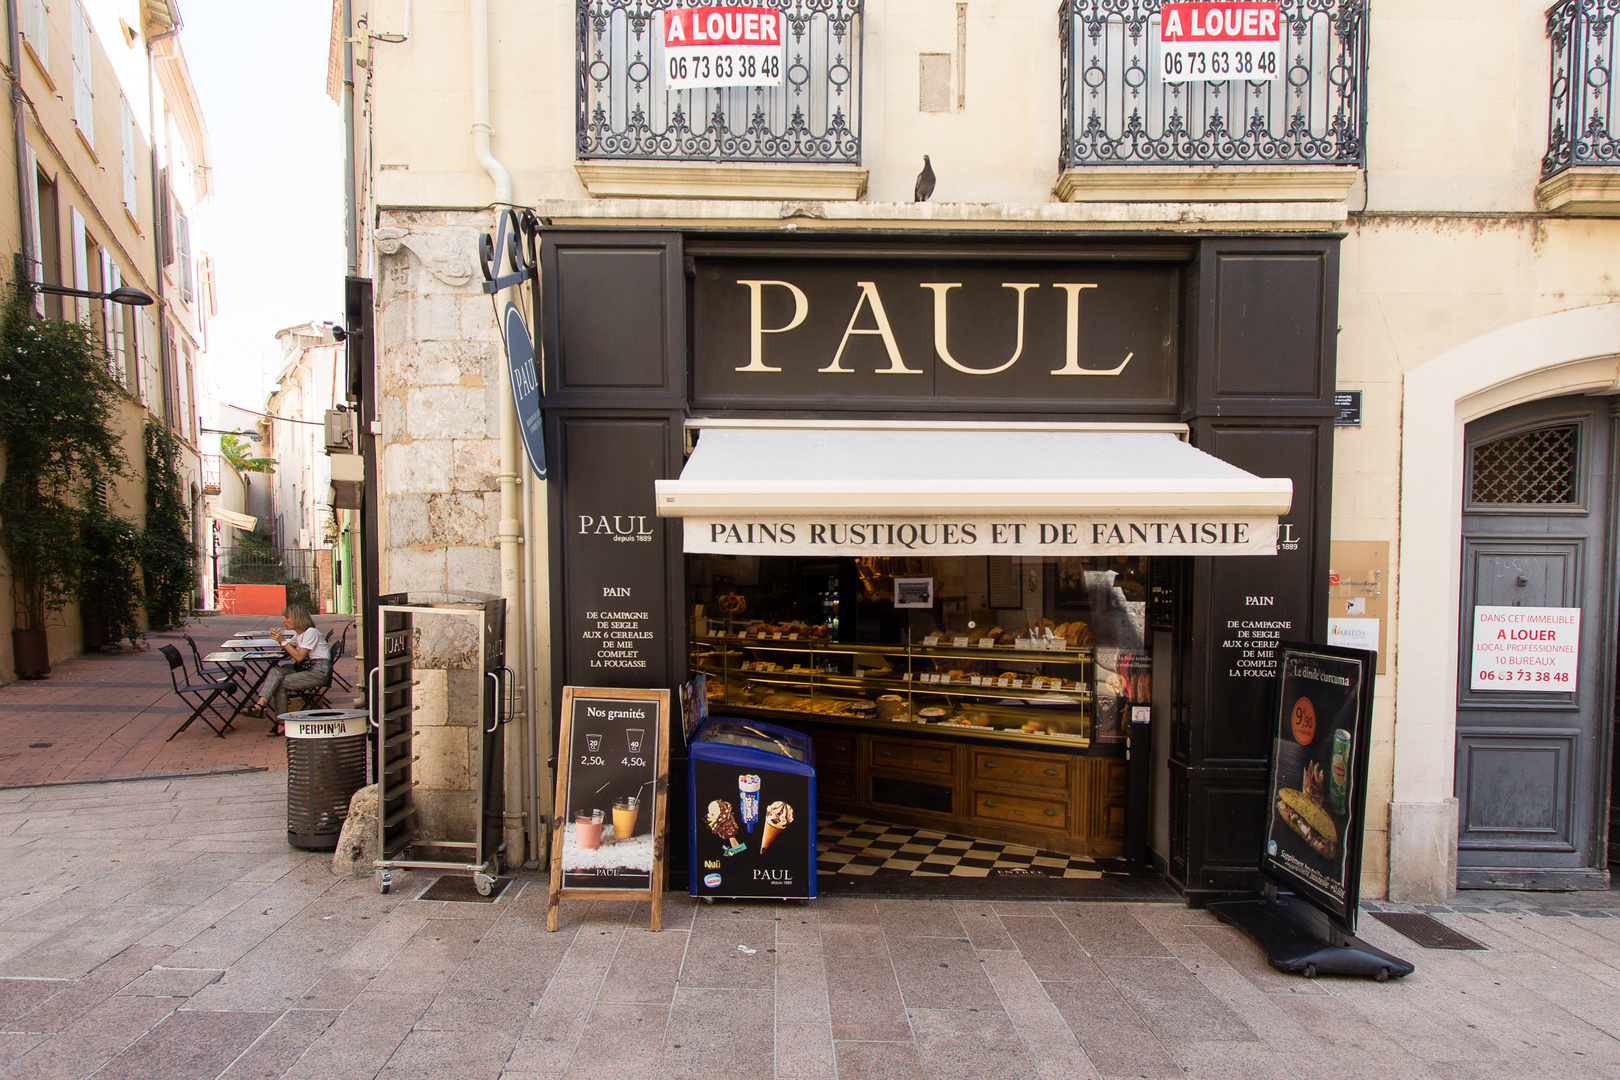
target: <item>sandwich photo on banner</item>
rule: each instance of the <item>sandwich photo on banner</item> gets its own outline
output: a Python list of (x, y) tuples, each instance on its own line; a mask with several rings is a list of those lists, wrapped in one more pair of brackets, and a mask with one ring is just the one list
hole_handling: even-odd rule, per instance
[(1343, 908), (1346, 903), (1347, 862), (1357, 805), (1354, 766), (1364, 662), (1331, 655), (1293, 653), (1282, 651), (1281, 718), (1274, 738), (1273, 795), (1266, 849), (1268, 864), (1317, 892), (1333, 907)]

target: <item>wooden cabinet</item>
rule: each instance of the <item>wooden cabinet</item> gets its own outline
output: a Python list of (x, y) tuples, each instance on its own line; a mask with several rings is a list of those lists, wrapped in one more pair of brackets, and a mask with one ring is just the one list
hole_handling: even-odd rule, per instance
[(973, 753), (973, 781), (975, 785), (996, 788), (1006, 786), (1029, 787), (1049, 791), (1066, 792), (1069, 786), (1071, 769), (1070, 761), (1066, 758), (1051, 754), (990, 751), (975, 749)]
[(812, 736), (817, 754), (818, 804), (823, 810), (863, 815), (894, 822), (1084, 856), (1115, 856), (1123, 851), (1126, 770), (1124, 760), (1011, 744), (1004, 748), (980, 739), (957, 741), (887, 732), (878, 733), (814, 722), (798, 725)]
[(911, 739), (890, 739), (867, 736), (870, 749), (870, 766), (875, 771), (897, 770), (954, 776), (957, 748), (949, 744)]

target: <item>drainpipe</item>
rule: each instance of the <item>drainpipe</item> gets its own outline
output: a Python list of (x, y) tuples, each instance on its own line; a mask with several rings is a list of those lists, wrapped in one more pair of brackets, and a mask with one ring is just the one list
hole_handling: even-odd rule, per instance
[(488, 0), (473, 0), (471, 7), (473, 63), (473, 117), (472, 130), (474, 154), (480, 166), (488, 173), (495, 186), (494, 203), (500, 206), (510, 205), (512, 200), (511, 180), (506, 168), (492, 156), (490, 145), (492, 131), (489, 121), (490, 106), (488, 41)]
[(8, 30), (8, 60), (12, 74), (10, 93), (15, 164), (18, 182), (21, 250), (27, 279), (33, 280), (40, 257), (33, 244), (33, 223), (36, 182), (28, 173), (24, 113), (25, 103), (20, 85), (21, 44), (16, 0), (6, 0), (6, 14)]
[[(519, 476), (522, 460), (515, 406), (511, 392), (509, 366), (502, 358), (500, 369), (500, 504), (499, 541), (502, 597), (507, 601), (506, 652), (509, 665), (522, 668), (521, 693), (514, 710), (527, 715), (529, 670), (523, 648), (528, 613), (523, 603)], [(506, 169), (491, 153), (489, 62), (488, 0), (471, 0), (473, 103), (472, 135), (474, 155), (493, 181), (497, 213), (512, 200), (511, 179)], [(508, 862), (527, 861), (526, 823), (527, 723), (507, 726), (503, 777), (505, 793), (504, 833)]]
[(357, 185), (356, 181), (354, 143), (355, 139), (353, 43), (349, 40), (354, 36), (351, 0), (342, 0), (341, 13), (344, 42), (342, 48), (342, 75), (341, 106), (344, 124), (344, 149), (345, 237), (347, 273), (351, 277), (359, 274)]

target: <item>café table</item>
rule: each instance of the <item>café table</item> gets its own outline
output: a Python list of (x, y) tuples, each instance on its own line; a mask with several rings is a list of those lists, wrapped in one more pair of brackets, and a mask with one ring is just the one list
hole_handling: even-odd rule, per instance
[(287, 653), (278, 647), (271, 649), (242, 650), (227, 648), (209, 654), (203, 658), (208, 663), (243, 663), (255, 677), (243, 696), (238, 700), (231, 715), (232, 721), (256, 699), (257, 692), (267, 678), (269, 671), (283, 661), (289, 659)]
[(221, 649), (243, 651), (254, 651), (272, 649), (280, 649), (280, 641), (274, 637), (260, 636), (261, 637), (241, 638), (230, 639), (220, 645)]

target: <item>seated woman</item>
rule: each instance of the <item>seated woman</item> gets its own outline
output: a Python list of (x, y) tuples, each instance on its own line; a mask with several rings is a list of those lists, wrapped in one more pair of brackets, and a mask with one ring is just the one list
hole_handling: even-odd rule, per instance
[(267, 735), (273, 737), (280, 734), (279, 715), (287, 711), (288, 692), (329, 686), (331, 679), (331, 663), (330, 648), (324, 636), (314, 627), (307, 606), (294, 603), (284, 609), (282, 620), (286, 632), (281, 647), (293, 661), (293, 665), (282, 664), (271, 670), (261, 687), (256, 709), (250, 711), (250, 715), (270, 717), (271, 723)]

